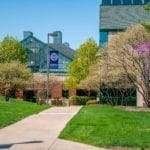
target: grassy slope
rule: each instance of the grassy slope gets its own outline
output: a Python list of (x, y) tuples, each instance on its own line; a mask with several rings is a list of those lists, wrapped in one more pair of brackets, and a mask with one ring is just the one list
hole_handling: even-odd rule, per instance
[(108, 147), (116, 146), (133, 147), (139, 147), (143, 148), (146, 147), (150, 147), (150, 112), (129, 112), (109, 106), (87, 106), (83, 108), (82, 108), (80, 112), (70, 121), (60, 135), (60, 138), (68, 139), (71, 140), (85, 143), (97, 146)]
[(33, 114), (37, 113), (49, 107), (48, 105), (37, 105), (37, 104), (24, 101), (20, 100), (12, 99), (11, 98), (9, 102), (5, 102), (3, 97), (0, 97), (0, 128), (4, 127), (17, 121), (23, 119), (21, 118), (25, 118), (25, 117), (30, 115)]

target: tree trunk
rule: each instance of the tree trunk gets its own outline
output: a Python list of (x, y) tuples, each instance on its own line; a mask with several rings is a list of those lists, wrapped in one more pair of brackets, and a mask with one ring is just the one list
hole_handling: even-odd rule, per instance
[(148, 108), (149, 106), (150, 108), (150, 91), (149, 88), (147, 92), (146, 90), (145, 93), (144, 100)]
[(122, 89), (121, 92), (121, 106), (125, 105), (124, 104), (125, 94), (125, 89)]
[(15, 84), (9, 91), (9, 96), (12, 98), (16, 98), (16, 91), (17, 89)]
[(88, 89), (88, 97), (90, 97), (91, 93), (90, 89), (89, 91)]
[(10, 91), (9, 90), (5, 90), (5, 101), (9, 101), (10, 95)]

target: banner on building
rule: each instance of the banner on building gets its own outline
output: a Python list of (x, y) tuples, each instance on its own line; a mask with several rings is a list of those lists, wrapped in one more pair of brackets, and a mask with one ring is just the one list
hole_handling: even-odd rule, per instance
[(49, 64), (50, 62), (49, 67), (51, 69), (58, 69), (58, 64), (59, 56), (59, 52), (55, 50), (51, 50), (53, 51), (49, 51), (50, 59), (50, 60)]

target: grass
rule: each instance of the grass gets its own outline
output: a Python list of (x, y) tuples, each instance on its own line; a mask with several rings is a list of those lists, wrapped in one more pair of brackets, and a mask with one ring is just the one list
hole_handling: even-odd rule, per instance
[(30, 115), (35, 114), (49, 107), (48, 105), (38, 105), (35, 103), (33, 103), (25, 101), (13, 99), (10, 99), (9, 103), (8, 101), (7, 103), (4, 99), (4, 97), (0, 97), (0, 128), (4, 127), (20, 120)]
[(117, 147), (115, 146), (124, 147), (149, 148), (150, 148), (150, 112), (130, 112), (117, 108), (115, 108), (111, 106), (105, 106), (96, 105), (94, 106), (87, 106), (83, 107), (80, 111), (67, 125), (61, 133), (59, 137), (65, 139), (83, 143), (89, 144), (100, 147)]

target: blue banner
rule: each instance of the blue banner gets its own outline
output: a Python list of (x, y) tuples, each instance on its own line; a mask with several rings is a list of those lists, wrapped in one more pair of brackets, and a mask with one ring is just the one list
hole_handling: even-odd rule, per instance
[(53, 51), (49, 51), (50, 59), (50, 64), (49, 65), (50, 69), (58, 69), (58, 64), (59, 56), (59, 52), (55, 50), (51, 50)]

